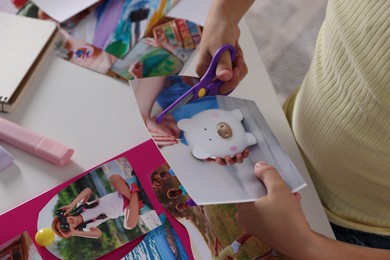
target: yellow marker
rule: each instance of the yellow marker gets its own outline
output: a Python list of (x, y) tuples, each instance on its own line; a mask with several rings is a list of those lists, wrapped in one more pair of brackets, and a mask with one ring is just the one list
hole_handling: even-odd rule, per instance
[(205, 96), (206, 92), (205, 88), (200, 88), (202, 89), (199, 89), (198, 93), (198, 97), (201, 98)]
[(47, 246), (51, 244), (54, 241), (55, 235), (53, 230), (49, 228), (45, 228), (41, 229), (36, 233), (35, 238), (36, 243), (41, 246)]

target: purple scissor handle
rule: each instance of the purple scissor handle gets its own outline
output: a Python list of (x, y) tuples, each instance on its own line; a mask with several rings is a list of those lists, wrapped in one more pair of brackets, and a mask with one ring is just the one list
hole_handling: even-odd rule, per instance
[[(212, 96), (219, 95), (219, 87), (225, 82), (216, 78), (216, 71), (217, 65), (221, 56), (224, 51), (229, 50), (232, 62), (234, 62), (236, 55), (236, 51), (234, 46), (227, 44), (220, 47), (216, 52), (206, 72), (199, 82), (187, 91), (175, 101), (156, 117), (156, 122), (160, 123), (164, 117), (175, 109), (191, 101), (208, 96)], [(229, 95), (232, 91), (228, 92), (223, 95)]]

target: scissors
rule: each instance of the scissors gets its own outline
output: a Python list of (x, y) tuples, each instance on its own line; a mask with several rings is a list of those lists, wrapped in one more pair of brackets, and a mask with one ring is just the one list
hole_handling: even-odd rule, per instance
[[(185, 104), (198, 99), (202, 98), (206, 96), (212, 96), (219, 95), (219, 87), (225, 82), (216, 78), (216, 68), (218, 63), (221, 56), (224, 51), (229, 50), (232, 62), (234, 62), (236, 55), (236, 51), (235, 47), (229, 44), (225, 44), (220, 47), (216, 52), (206, 72), (199, 82), (192, 87), (181, 96), (156, 117), (156, 122), (160, 123), (166, 115), (172, 112), (177, 108)], [(224, 94), (224, 95), (228, 95), (231, 91)]]

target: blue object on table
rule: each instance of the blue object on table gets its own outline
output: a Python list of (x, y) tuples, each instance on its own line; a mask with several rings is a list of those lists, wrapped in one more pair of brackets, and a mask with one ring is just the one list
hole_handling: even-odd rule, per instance
[(0, 147), (0, 171), (4, 169), (9, 166), (12, 162), (14, 158), (6, 149), (1, 146)]

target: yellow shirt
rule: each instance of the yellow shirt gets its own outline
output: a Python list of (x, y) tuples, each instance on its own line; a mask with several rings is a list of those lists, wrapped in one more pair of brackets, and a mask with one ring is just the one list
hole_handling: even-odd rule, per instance
[(297, 95), (290, 120), (294, 134), (307, 162), (310, 173), (330, 221), (341, 226), (384, 235), (390, 235), (390, 0), (329, 0), (326, 18), (320, 31), (312, 64)]

